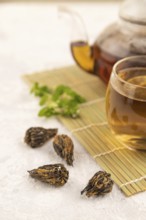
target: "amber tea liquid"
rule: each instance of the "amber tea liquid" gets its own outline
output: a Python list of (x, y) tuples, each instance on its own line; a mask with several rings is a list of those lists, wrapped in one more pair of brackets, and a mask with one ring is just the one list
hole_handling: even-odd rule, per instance
[[(107, 118), (110, 126), (112, 130), (119, 139), (124, 142), (128, 144), (128, 146), (138, 149), (146, 149), (146, 67), (135, 67), (133, 68), (128, 68), (123, 70), (118, 73), (118, 77), (120, 77), (123, 81), (120, 85), (111, 77), (110, 83), (107, 90), (106, 99), (106, 106)], [(124, 81), (128, 83), (125, 84)], [(132, 85), (132, 90), (131, 88)]]
[(80, 67), (89, 72), (94, 72), (94, 74), (99, 76), (104, 82), (108, 83), (112, 69), (112, 68), (116, 61), (118, 61), (120, 58), (113, 56), (100, 49), (100, 48), (95, 45), (94, 44), (91, 48), (88, 43), (83, 41), (78, 41), (76, 42), (72, 42), (71, 45), (71, 51), (74, 58)]

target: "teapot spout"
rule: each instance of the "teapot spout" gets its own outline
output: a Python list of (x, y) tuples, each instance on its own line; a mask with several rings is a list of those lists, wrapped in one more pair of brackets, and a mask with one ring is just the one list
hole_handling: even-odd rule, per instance
[(83, 21), (81, 17), (78, 13), (63, 6), (59, 6), (59, 14), (62, 15), (66, 16), (69, 20), (70, 26), (69, 26), (71, 30), (70, 29), (71, 35), (71, 41), (70, 46), (72, 55), (76, 63), (84, 70), (91, 73), (94, 73), (94, 60), (92, 51), (92, 47), (90, 46), (88, 42), (88, 38), (85, 26)]

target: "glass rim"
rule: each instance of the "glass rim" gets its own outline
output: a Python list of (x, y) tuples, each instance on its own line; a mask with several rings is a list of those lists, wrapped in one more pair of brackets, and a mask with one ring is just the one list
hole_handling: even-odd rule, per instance
[(146, 89), (146, 87), (144, 86), (142, 86), (130, 83), (126, 81), (120, 77), (119, 76), (117, 73), (117, 69), (118, 65), (126, 61), (131, 60), (142, 58), (144, 58), (146, 62), (146, 55), (134, 55), (136, 56), (131, 56), (123, 58), (116, 62), (113, 67), (112, 71), (114, 75), (119, 81), (128, 85), (134, 88), (142, 88)]

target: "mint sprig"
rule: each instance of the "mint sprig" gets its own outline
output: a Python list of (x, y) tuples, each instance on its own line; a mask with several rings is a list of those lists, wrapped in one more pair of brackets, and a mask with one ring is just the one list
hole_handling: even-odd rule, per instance
[(35, 83), (31, 89), (31, 93), (40, 98), (39, 105), (42, 106), (43, 106), (40, 110), (38, 114), (41, 117), (49, 117), (57, 115), (60, 115), (70, 117), (74, 117), (74, 118), (79, 116), (79, 104), (86, 102), (85, 98), (81, 96), (74, 91), (68, 86), (64, 85), (60, 85), (58, 86), (53, 90), (47, 87), (46, 85), (42, 86), (41, 86), (37, 83)]

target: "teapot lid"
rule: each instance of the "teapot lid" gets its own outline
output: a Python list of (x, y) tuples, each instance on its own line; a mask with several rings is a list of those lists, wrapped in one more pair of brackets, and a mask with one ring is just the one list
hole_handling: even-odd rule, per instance
[(121, 8), (119, 14), (121, 18), (129, 22), (142, 25), (146, 25), (146, 0), (126, 0), (126, 2), (125, 0), (123, 4), (122, 2)]

